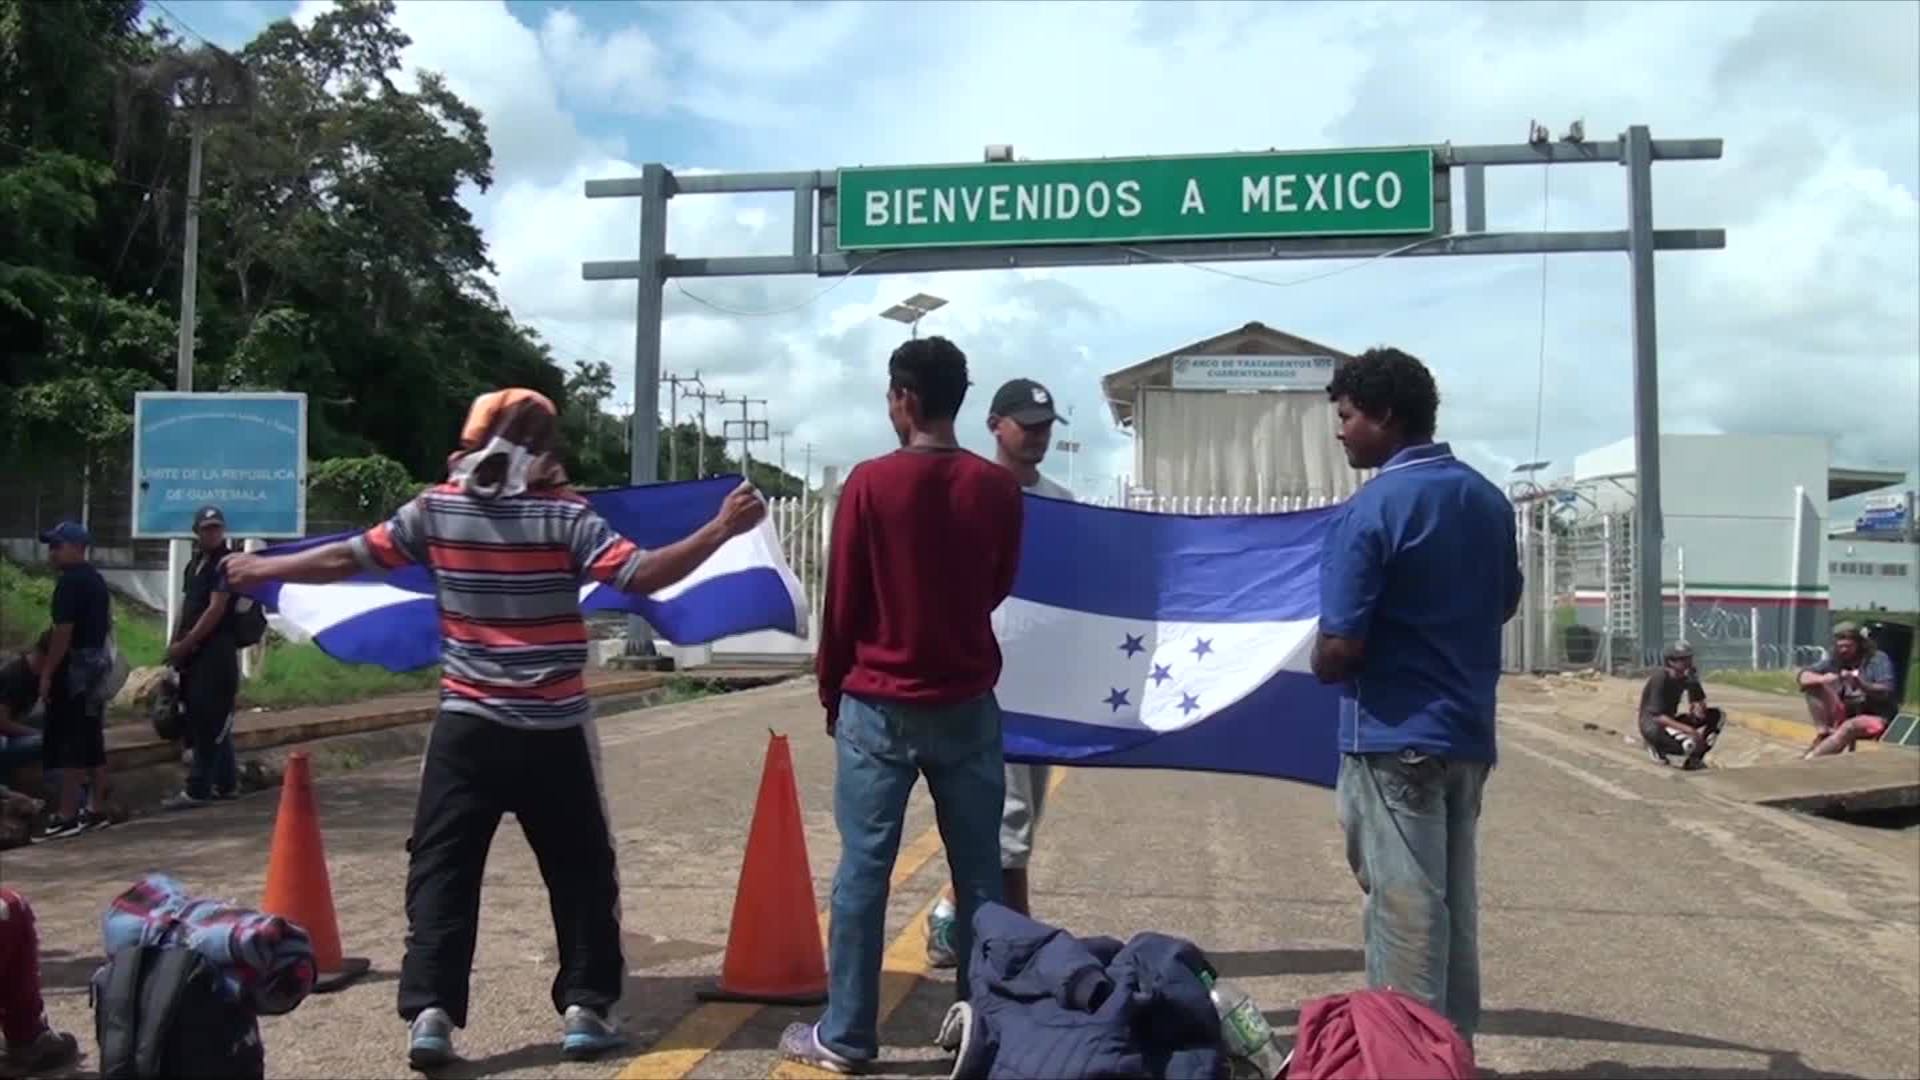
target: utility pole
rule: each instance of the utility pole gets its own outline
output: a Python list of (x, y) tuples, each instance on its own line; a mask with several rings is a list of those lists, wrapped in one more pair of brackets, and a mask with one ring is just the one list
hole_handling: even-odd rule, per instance
[(196, 330), (197, 258), (205, 123), (198, 109), (188, 109), (190, 149), (184, 229), (183, 260), (176, 374), (176, 390), (183, 392), (192, 391)]
[(786, 474), (787, 459), (786, 454), (786, 440), (792, 433), (787, 430), (782, 430), (771, 434), (779, 441), (779, 467), (782, 474)]
[(685, 383), (704, 388), (700, 374), (697, 370), (693, 377), (685, 377), (670, 373), (664, 374), (660, 381), (669, 385), (670, 422), (669, 427), (670, 436), (667, 443), (668, 457), (668, 480), (679, 480), (677, 465), (677, 452), (678, 432), (677, 409), (678, 400), (683, 393), (693, 396), (693, 392), (680, 390), (681, 384)]
[(753, 420), (749, 414), (753, 404), (768, 405), (767, 399), (754, 399), (743, 396), (731, 398), (722, 393), (717, 399), (721, 405), (740, 405), (742, 417), (738, 421), (728, 420), (723, 423), (723, 440), (728, 438), (727, 433), (736, 422), (740, 425), (743, 454), (741, 460), (743, 476), (751, 482), (751, 443), (757, 440), (765, 441), (768, 422), (764, 420)]
[[(176, 391), (192, 392), (197, 322), (197, 264), (204, 142), (209, 122), (216, 113), (246, 111), (254, 101), (254, 84), (248, 69), (226, 51), (211, 47), (175, 55), (143, 72), (150, 88), (164, 89), (173, 105), (187, 118), (189, 142), (189, 167), (184, 210), (181, 295), (176, 364)], [(178, 633), (182, 599), (179, 584), (188, 552), (184, 540), (168, 540), (167, 635)]]
[(707, 404), (708, 400), (724, 401), (725, 395), (708, 392), (696, 377), (696, 383), (701, 389), (685, 392), (686, 396), (696, 399), (699, 403), (698, 417), (699, 431), (696, 448), (696, 478), (703, 478), (707, 475), (705, 461), (705, 453), (708, 435)]

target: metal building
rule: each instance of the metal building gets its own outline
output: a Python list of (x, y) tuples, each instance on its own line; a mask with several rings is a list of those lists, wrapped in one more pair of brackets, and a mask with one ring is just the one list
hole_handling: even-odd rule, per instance
[(1237, 500), (1262, 508), (1278, 500), (1298, 500), (1312, 506), (1345, 499), (1365, 477), (1349, 466), (1335, 438), (1336, 419), (1324, 392), (1335, 366), (1352, 358), (1339, 350), (1252, 322), (1234, 330), (1177, 348), (1103, 376), (1102, 389), (1115, 423), (1134, 434), (1133, 494), (1162, 498)]
[[(1833, 467), (1827, 438), (1820, 435), (1666, 435), (1659, 440), (1666, 534), (1659, 571), (1662, 641), (1688, 640), (1705, 668), (1785, 668), (1812, 661), (1826, 644), (1831, 621), (1829, 503), (1899, 484), (1903, 472)], [(1640, 605), (1633, 543), (1636, 509), (1635, 446), (1628, 439), (1577, 456), (1570, 473), (1547, 485), (1517, 484), (1514, 495), (1527, 588), (1521, 612), (1508, 628), (1508, 667), (1515, 670), (1582, 668), (1623, 671), (1638, 668), (1645, 645), (1637, 639)]]

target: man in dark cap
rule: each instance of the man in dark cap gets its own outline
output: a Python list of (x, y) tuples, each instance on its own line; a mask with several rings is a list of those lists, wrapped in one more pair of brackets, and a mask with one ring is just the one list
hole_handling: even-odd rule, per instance
[[(41, 537), (58, 575), (50, 603), (51, 632), (40, 667), (38, 697), (46, 708), (42, 765), (46, 771), (62, 770), (62, 781), (55, 814), (35, 840), (56, 839), (110, 824), (104, 808), (106, 765), (102, 688), (111, 671), (111, 596), (103, 576), (87, 560), (92, 538), (84, 525), (67, 520), (44, 532)], [(92, 774), (87, 807), (79, 806), (83, 770)]]
[(239, 685), (239, 648), (231, 625), (229, 596), (222, 567), (231, 551), (227, 541), (224, 516), (219, 506), (203, 506), (194, 516), (195, 551), (186, 568), (182, 584), (185, 601), (166, 656), (179, 674), (186, 734), (193, 755), (185, 789), (162, 803), (171, 810), (202, 806), (213, 799), (231, 799), (237, 794), (237, 766), (232, 738), (232, 723)]
[[(1681, 757), (1683, 769), (1694, 770), (1704, 767), (1704, 756), (1710, 750), (1725, 722), (1721, 709), (1709, 707), (1694, 661), (1694, 652), (1687, 642), (1677, 642), (1666, 649), (1662, 667), (1653, 672), (1644, 686), (1639, 705), (1638, 728), (1652, 761), (1669, 766), (1671, 756)], [(1681, 706), (1683, 695), (1688, 703), (1683, 716)]]
[[(1042, 474), (1039, 468), (1052, 445), (1054, 425), (1068, 422), (1057, 413), (1057, 401), (1040, 382), (1018, 377), (1003, 384), (991, 400), (986, 425), (995, 442), (995, 462), (1012, 473), (1026, 493), (1073, 502), (1073, 492)], [(1028, 868), (1051, 777), (1049, 766), (1008, 762), (1004, 768), (1006, 789), (999, 836), (1004, 905), (1022, 914), (1029, 914)], [(953, 940), (958, 907), (951, 882), (928, 914), (928, 961), (935, 968), (953, 968), (958, 963)]]
[(1832, 628), (1834, 647), (1829, 655), (1800, 673), (1798, 680), (1817, 734), (1805, 757), (1825, 756), (1849, 750), (1859, 739), (1879, 739), (1898, 710), (1893, 663), (1854, 622), (1842, 621)]

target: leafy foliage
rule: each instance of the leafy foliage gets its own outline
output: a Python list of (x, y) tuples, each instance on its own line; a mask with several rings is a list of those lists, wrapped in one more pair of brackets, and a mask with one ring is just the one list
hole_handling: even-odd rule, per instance
[(420, 487), (400, 464), (392, 459), (377, 454), (358, 458), (336, 458), (316, 463), (310, 470), (308, 481), (310, 516), (330, 524), (371, 525), (412, 497)]
[[(493, 161), (483, 118), (432, 71), (402, 72), (407, 36), (393, 24), (393, 0), (343, 0), (304, 28), (281, 19), (235, 53), (187, 44), (144, 22), (138, 0), (0, 0), (0, 205), (0, 456), (66, 461), (125, 438), (135, 392), (174, 387), (188, 168), (195, 131), (203, 150), (193, 387), (305, 391), (316, 500), (351, 515), (440, 470), (473, 395), (510, 384), (536, 388), (560, 405), (572, 473), (583, 487), (624, 483), (628, 474), (625, 423), (605, 411), (614, 389), (611, 367), (593, 362), (566, 373), (539, 337), (517, 323), (488, 283), (493, 269), (481, 231), (460, 199), (493, 184)], [(709, 440), (710, 472), (729, 467), (715, 440)], [(767, 472), (768, 491), (798, 487)]]

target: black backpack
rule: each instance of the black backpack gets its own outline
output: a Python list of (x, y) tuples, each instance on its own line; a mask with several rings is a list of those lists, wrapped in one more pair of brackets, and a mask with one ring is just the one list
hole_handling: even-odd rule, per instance
[[(229, 592), (229, 606), (225, 619), (225, 628), (237, 646), (244, 648), (254, 646), (262, 641), (268, 628), (268, 622), (264, 608), (254, 599), (237, 593)], [(226, 585), (223, 566), (217, 579), (222, 590)], [(220, 562), (224, 563), (226, 555), (222, 554)]]
[(219, 971), (197, 952), (182, 946), (141, 945), (123, 949), (95, 974), (90, 991), (99, 1048), (99, 1072), (102, 1080), (156, 1080), (176, 1077), (215, 1080), (260, 1080), (265, 1076), (264, 1051), (254, 1013), (224, 996)]
[(238, 594), (231, 594), (228, 620), (230, 631), (236, 644), (241, 647), (250, 647), (261, 642), (269, 628), (265, 611), (258, 602), (249, 597)]

